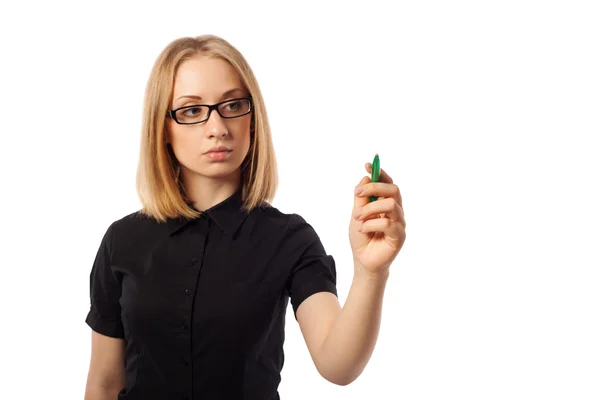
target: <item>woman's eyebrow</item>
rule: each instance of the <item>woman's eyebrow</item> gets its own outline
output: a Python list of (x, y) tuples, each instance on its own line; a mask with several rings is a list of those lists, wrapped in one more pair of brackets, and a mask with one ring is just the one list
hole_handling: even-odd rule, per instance
[[(240, 88), (236, 88), (226, 91), (221, 97), (221, 99), (225, 98), (237, 92), (244, 92), (244, 90)], [(183, 98), (187, 98), (197, 100), (202, 100), (202, 97), (198, 95), (183, 95), (176, 99), (179, 100)]]

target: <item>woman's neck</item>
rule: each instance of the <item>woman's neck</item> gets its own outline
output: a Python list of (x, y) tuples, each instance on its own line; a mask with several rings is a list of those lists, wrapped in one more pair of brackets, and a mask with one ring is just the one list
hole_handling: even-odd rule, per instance
[(202, 176), (190, 171), (183, 176), (183, 181), (186, 192), (187, 198), (198, 211), (204, 211), (220, 203), (233, 195), (239, 187), (240, 183), (240, 177), (239, 173), (233, 175), (229, 177), (212, 177)]

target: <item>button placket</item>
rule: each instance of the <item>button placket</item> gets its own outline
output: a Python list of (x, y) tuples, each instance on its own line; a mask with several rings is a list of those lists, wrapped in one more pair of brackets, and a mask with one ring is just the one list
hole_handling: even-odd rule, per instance
[[(181, 354), (181, 364), (182, 372), (186, 375), (188, 375), (191, 383), (194, 358), (191, 349), (188, 345), (191, 345), (193, 340), (191, 333), (192, 327), (195, 323), (193, 313), (193, 300), (198, 290), (198, 281), (202, 265), (201, 260), (203, 259), (207, 237), (207, 233), (201, 233), (205, 230), (207, 221), (201, 221), (194, 229), (193, 236), (189, 243), (194, 247), (185, 249), (184, 251), (189, 251), (187, 260), (188, 270), (185, 283), (181, 289), (183, 294), (181, 300), (184, 304), (187, 315), (180, 324), (181, 334), (182, 338), (186, 341), (186, 348)], [(190, 400), (191, 396), (182, 395), (183, 400)]]

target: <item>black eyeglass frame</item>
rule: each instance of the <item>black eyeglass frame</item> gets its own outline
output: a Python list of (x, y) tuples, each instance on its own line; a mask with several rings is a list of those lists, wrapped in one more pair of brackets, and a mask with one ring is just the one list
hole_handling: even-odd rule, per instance
[[(182, 125), (186, 125), (197, 124), (205, 122), (209, 119), (213, 110), (216, 110), (221, 118), (228, 119), (232, 119), (241, 117), (250, 113), (253, 111), (253, 103), (251, 97), (245, 97), (243, 98), (238, 98), (226, 100), (212, 105), (204, 104), (198, 104), (186, 106), (175, 109), (168, 110), (167, 115), (171, 118), (178, 124)], [(182, 110), (197, 107), (201, 106), (210, 108), (206, 118), (200, 121), (196, 122), (181, 122), (177, 120), (176, 116), (176, 112)], [(249, 104), (249, 110), (243, 114), (233, 117), (228, 117), (221, 114), (219, 110), (219, 106), (225, 103), (232, 102), (238, 100), (248, 100)]]

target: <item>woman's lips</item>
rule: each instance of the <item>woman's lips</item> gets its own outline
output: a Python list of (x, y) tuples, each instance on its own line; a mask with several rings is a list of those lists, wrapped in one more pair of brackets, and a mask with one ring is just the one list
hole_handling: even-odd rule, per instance
[(203, 154), (206, 156), (210, 159), (214, 161), (221, 161), (226, 159), (231, 151), (213, 151)]

